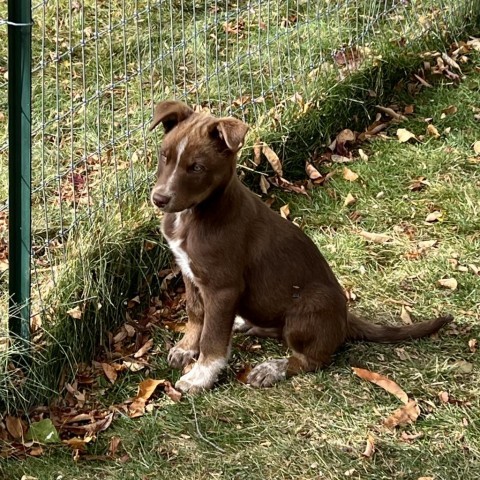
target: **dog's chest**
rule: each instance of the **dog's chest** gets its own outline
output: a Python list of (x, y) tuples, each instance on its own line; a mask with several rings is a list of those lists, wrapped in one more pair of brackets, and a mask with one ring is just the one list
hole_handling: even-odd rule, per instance
[(176, 261), (184, 276), (187, 276), (191, 281), (195, 282), (195, 277), (191, 268), (191, 260), (184, 248), (182, 248), (185, 241), (185, 236), (184, 221), (183, 216), (186, 215), (182, 212), (172, 214), (162, 222), (162, 232), (168, 243), (171, 250), (175, 257)]

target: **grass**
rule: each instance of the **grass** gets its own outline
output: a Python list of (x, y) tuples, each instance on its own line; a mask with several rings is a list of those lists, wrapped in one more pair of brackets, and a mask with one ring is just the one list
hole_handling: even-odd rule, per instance
[[(72, 461), (70, 451), (55, 447), (42, 457), (0, 463), (5, 479), (31, 475), (40, 480), (55, 478), (90, 479), (145, 479), (172, 476), (182, 479), (227, 478), (244, 479), (310, 479), (367, 478), (375, 480), (432, 478), (436, 480), (477, 479), (480, 459), (479, 401), (480, 367), (479, 354), (470, 352), (468, 340), (480, 336), (480, 283), (472, 271), (459, 271), (452, 259), (461, 265), (478, 264), (480, 245), (478, 226), (480, 198), (480, 175), (471, 144), (479, 138), (473, 110), (480, 107), (480, 80), (474, 69), (480, 68), (480, 58), (477, 54), (468, 70), (467, 77), (458, 87), (443, 82), (413, 98), (399, 90), (392, 103), (415, 105), (415, 113), (400, 126), (420, 135), (425, 133), (425, 118), (431, 118), (439, 131), (452, 130), (438, 139), (426, 137), (421, 143), (399, 144), (393, 126), (388, 132), (389, 140), (376, 139), (362, 146), (369, 156), (369, 161), (358, 160), (349, 167), (360, 175), (356, 183), (343, 180), (340, 168), (328, 185), (314, 191), (311, 199), (278, 193), (277, 207), (288, 201), (292, 217), (297, 217), (328, 259), (337, 275), (358, 296), (354, 308), (372, 316), (399, 316), (399, 301), (411, 304), (415, 318), (430, 318), (440, 311), (453, 313), (456, 324), (436, 337), (394, 346), (359, 343), (346, 346), (327, 370), (297, 377), (268, 390), (253, 390), (235, 381), (236, 371), (247, 363), (254, 364), (286, 353), (278, 343), (268, 340), (260, 342), (261, 348), (254, 353), (248, 348), (258, 341), (236, 336), (229, 368), (215, 391), (174, 404), (162, 397), (153, 413), (136, 420), (122, 417), (88, 449), (91, 455), (105, 454), (111, 436), (121, 436), (121, 454), (128, 453), (129, 462)], [(352, 375), (351, 366), (360, 366), (389, 376), (420, 404), (421, 415), (416, 423), (391, 433), (381, 427), (381, 421), (400, 405), (394, 397)], [(151, 376), (177, 378), (166, 366), (166, 350), (174, 339), (172, 334), (158, 329)], [(106, 404), (123, 401), (134, 394), (139, 377), (133, 374), (121, 378), (105, 399)], [(359, 229), (391, 235), (395, 242), (381, 245), (368, 243), (356, 233)], [(439, 243), (419, 258), (409, 256), (418, 241), (436, 239)], [(460, 287), (454, 291), (438, 288), (437, 279), (455, 276)], [(410, 181), (419, 176), (425, 176), (431, 184), (419, 192), (409, 190)], [(376, 452), (371, 460), (362, 456), (368, 434), (375, 438)], [(424, 219), (433, 208), (442, 210), (443, 221), (428, 225)], [(443, 404), (437, 395), (444, 390), (459, 404)], [(350, 191), (358, 200), (353, 207), (344, 207), (342, 201)], [(452, 103), (459, 111), (442, 119), (440, 111)], [(473, 365), (472, 373), (461, 373), (457, 361), (467, 361)], [(362, 219), (354, 224), (349, 217), (352, 210), (361, 211)], [(401, 434), (420, 435), (408, 441)]]

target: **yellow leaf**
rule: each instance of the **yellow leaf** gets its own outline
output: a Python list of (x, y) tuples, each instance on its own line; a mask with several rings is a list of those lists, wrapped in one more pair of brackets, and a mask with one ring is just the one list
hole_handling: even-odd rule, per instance
[(476, 154), (479, 155), (480, 155), (480, 141), (475, 141), (473, 145), (473, 148)]
[(355, 197), (350, 193), (348, 193), (347, 196), (344, 201), (344, 207), (349, 206), (355, 203), (356, 201)]
[(369, 158), (368, 155), (366, 155), (362, 149), (359, 149), (358, 151), (360, 158), (364, 161), (368, 161)]
[(427, 127), (427, 134), (435, 138), (439, 138), (440, 136), (440, 135), (437, 129), (434, 125), (430, 124)]
[(452, 290), (456, 290), (458, 286), (458, 283), (456, 279), (454, 278), (445, 278), (447, 279), (442, 279), (438, 280), (438, 285), (442, 287), (447, 288)]
[(280, 208), (280, 214), (283, 218), (288, 219), (289, 214), (290, 214), (289, 206), (290, 205), (286, 204)]
[(344, 167), (343, 170), (343, 176), (345, 180), (352, 182), (357, 180), (359, 176), (359, 175), (354, 172), (347, 167)]
[(400, 143), (404, 143), (412, 139), (416, 139), (415, 135), (411, 132), (405, 129), (402, 128), (397, 130), (397, 136)]
[(67, 311), (67, 314), (73, 318), (75, 319), (79, 319), (81, 318), (83, 313), (78, 305), (77, 306)]

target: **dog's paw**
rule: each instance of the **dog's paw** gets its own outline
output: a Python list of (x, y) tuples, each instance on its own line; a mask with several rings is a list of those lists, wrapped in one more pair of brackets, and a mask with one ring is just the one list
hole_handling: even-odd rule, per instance
[(233, 326), (233, 333), (244, 333), (248, 331), (251, 327), (251, 324), (247, 323), (243, 318), (237, 315), (235, 318)]
[(224, 359), (219, 359), (208, 363), (203, 363), (199, 362), (195, 363), (192, 369), (178, 380), (175, 385), (175, 388), (185, 393), (195, 394), (212, 388), (226, 362)]
[(190, 350), (186, 350), (178, 346), (175, 346), (170, 349), (167, 359), (169, 365), (173, 368), (182, 369), (186, 366), (195, 361), (198, 356), (198, 351)]
[(285, 380), (287, 371), (288, 359), (278, 359), (270, 360), (260, 364), (253, 368), (247, 378), (247, 383), (257, 388), (262, 388), (269, 387), (280, 381)]

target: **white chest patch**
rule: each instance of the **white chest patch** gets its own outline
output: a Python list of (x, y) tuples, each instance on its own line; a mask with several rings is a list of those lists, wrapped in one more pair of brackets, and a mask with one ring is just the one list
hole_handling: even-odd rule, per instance
[(182, 239), (169, 240), (167, 239), (170, 247), (181, 270), (183, 274), (187, 276), (190, 280), (194, 281), (195, 279), (192, 271), (190, 265), (190, 259), (185, 251), (181, 248), (181, 244), (184, 243)]
[(186, 276), (192, 281), (194, 282), (195, 278), (191, 269), (190, 264), (191, 262), (189, 256), (181, 246), (183, 242), (183, 238), (175, 238), (175, 236), (178, 232), (181, 226), (182, 218), (182, 212), (176, 214), (173, 227), (173, 237), (169, 237), (163, 232), (171, 250), (175, 257), (176, 261), (182, 272)]

